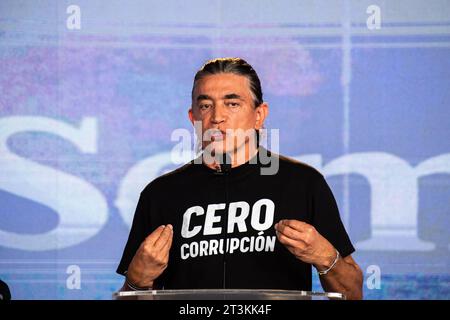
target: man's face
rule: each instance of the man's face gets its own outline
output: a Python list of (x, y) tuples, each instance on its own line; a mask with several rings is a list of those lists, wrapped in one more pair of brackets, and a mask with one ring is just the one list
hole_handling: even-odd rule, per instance
[[(207, 76), (197, 81), (194, 88), (192, 102), (192, 106), (189, 112), (190, 122), (201, 121), (201, 133), (197, 131), (198, 138), (203, 137), (202, 142), (202, 147), (205, 148), (209, 145), (217, 153), (235, 151), (241, 148), (249, 140), (242, 135), (247, 131), (247, 135), (253, 129), (260, 129), (264, 120), (265, 113), (260, 111), (261, 107), (255, 109), (253, 96), (251, 92), (249, 80), (244, 76), (228, 73), (223, 73)], [(263, 108), (267, 108), (264, 103)]]

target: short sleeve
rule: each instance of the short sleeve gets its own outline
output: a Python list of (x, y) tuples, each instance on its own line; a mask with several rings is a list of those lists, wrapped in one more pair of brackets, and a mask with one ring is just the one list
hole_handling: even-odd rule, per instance
[(322, 175), (313, 182), (312, 207), (312, 224), (320, 234), (324, 237), (338, 250), (342, 257), (345, 257), (353, 253), (355, 250), (341, 220), (337, 204), (330, 188)]
[(150, 221), (148, 215), (149, 204), (148, 206), (149, 199), (142, 193), (141, 193), (135, 212), (133, 220), (132, 225), (126, 245), (120, 262), (118, 267), (116, 271), (118, 274), (125, 275), (129, 265), (138, 249), (146, 237), (150, 226), (149, 225)]

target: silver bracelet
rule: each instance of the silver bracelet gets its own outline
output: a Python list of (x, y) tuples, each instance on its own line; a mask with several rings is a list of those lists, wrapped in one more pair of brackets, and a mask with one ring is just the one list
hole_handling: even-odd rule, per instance
[(332, 264), (331, 265), (327, 270), (321, 271), (318, 270), (319, 277), (320, 276), (325, 275), (335, 266), (339, 259), (340, 255), (340, 254), (336, 249), (336, 257)]
[(150, 287), (139, 287), (135, 285), (129, 281), (127, 276), (127, 272), (126, 270), (124, 274), (125, 276), (125, 282), (129, 288), (130, 288), (135, 291), (145, 291), (152, 290), (152, 288)]

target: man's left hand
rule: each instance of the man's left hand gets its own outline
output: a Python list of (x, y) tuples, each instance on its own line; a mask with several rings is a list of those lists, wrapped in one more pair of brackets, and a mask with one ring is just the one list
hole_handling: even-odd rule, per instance
[(306, 263), (312, 264), (319, 270), (324, 270), (328, 269), (336, 258), (336, 250), (330, 242), (326, 239), (311, 225), (301, 221), (295, 220), (280, 220), (275, 226), (277, 237), (280, 242), (297, 258)]

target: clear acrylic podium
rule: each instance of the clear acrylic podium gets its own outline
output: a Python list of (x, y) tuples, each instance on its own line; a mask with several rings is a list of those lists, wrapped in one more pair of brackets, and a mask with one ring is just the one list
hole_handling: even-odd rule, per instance
[(118, 300), (345, 300), (345, 296), (340, 293), (318, 292), (287, 290), (239, 289), (192, 289), (188, 290), (160, 290), (138, 291), (127, 291), (117, 292), (113, 294), (113, 299)]

